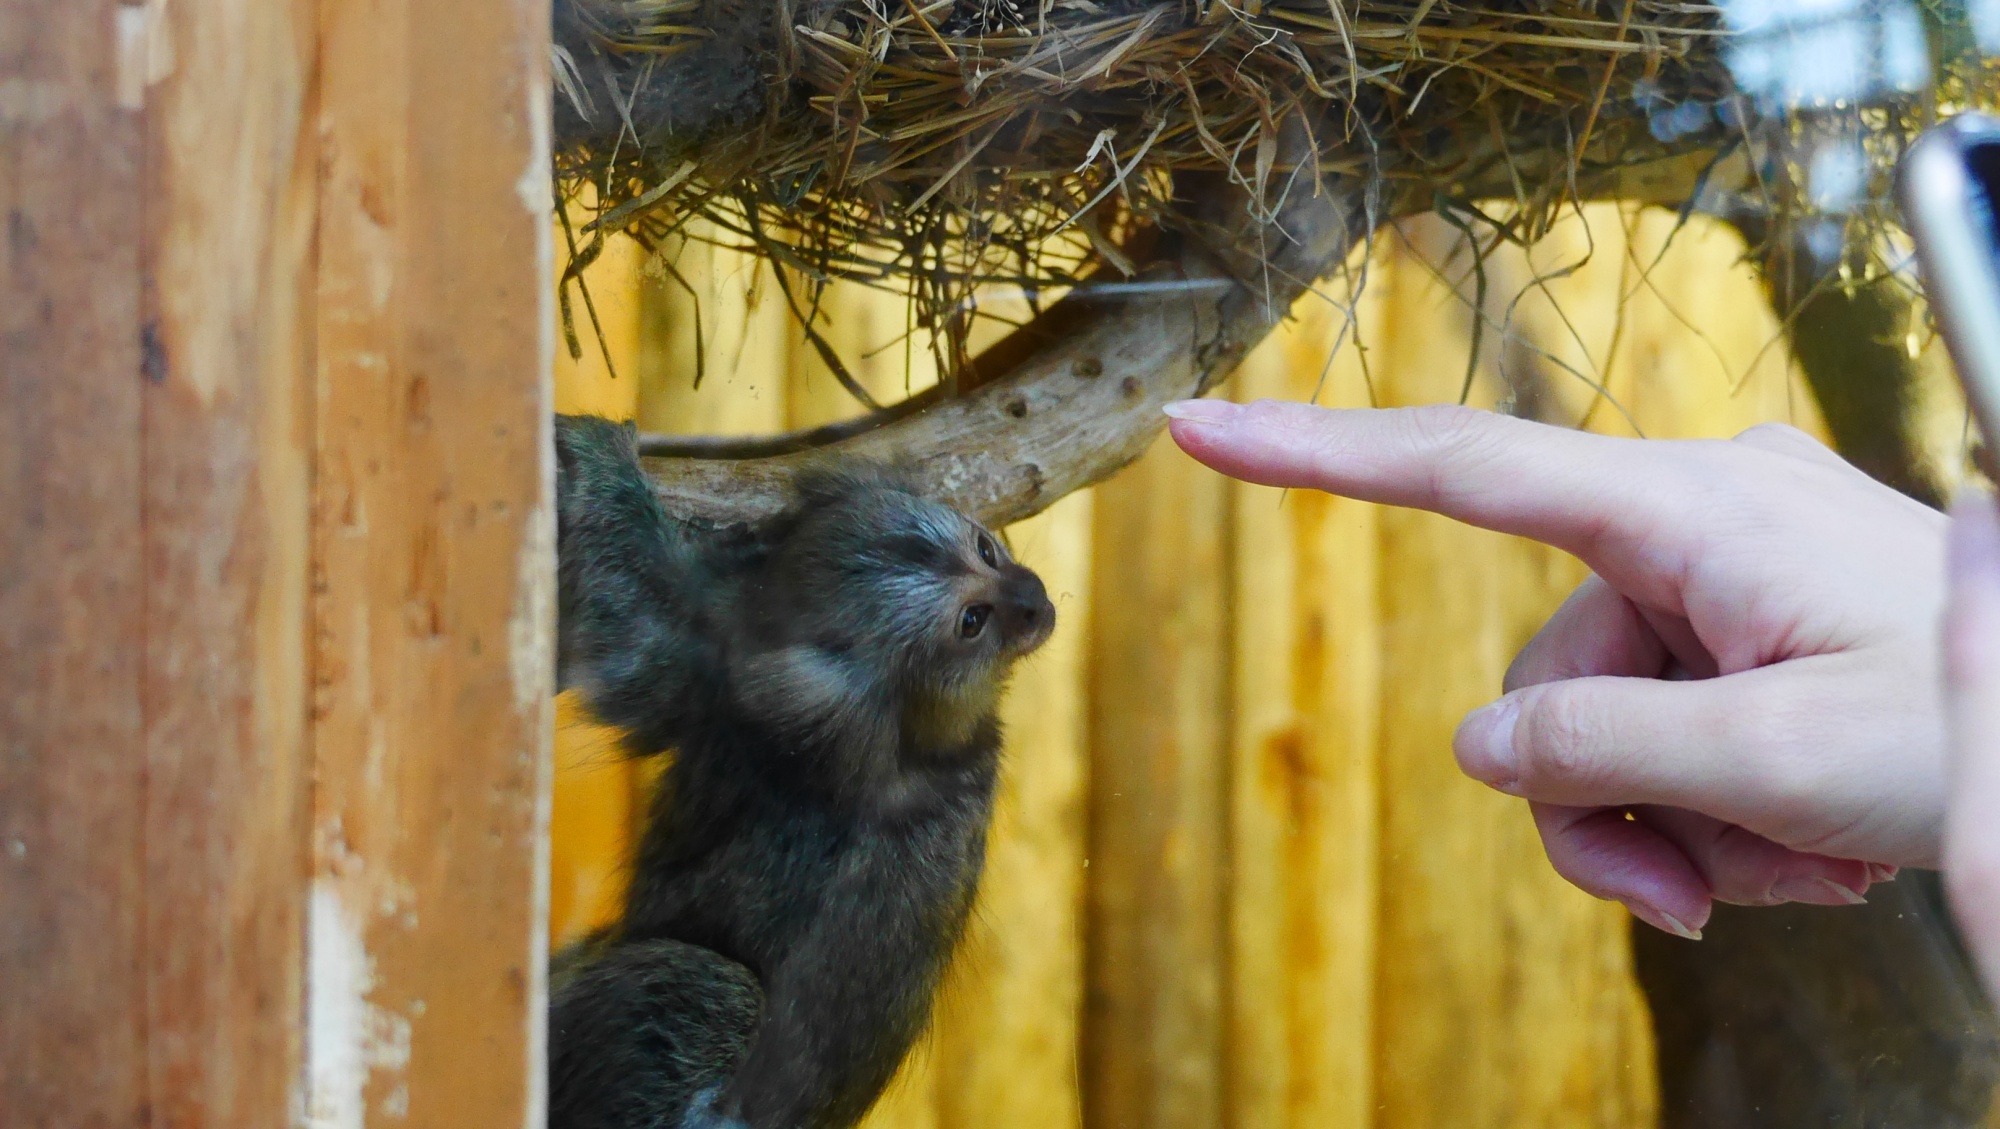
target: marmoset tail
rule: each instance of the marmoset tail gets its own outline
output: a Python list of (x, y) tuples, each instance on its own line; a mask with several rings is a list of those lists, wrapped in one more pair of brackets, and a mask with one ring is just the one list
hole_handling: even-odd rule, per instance
[(636, 858), (626, 910), (613, 926), (559, 959), (550, 1016), (552, 1129), (836, 1129), (854, 1124), (875, 1101), (927, 1020), (932, 996), (965, 920), (981, 868), (1001, 742), (995, 708), (1010, 665), (1049, 637), (1055, 614), (1039, 579), (973, 520), (922, 496), (908, 479), (882, 466), (831, 466), (802, 476), (786, 512), (758, 526), (712, 531), (667, 516), (639, 466), (630, 430), (599, 420), (564, 417), (559, 422), (560, 681), (578, 687), (601, 719), (624, 728), (635, 755), (674, 750)]

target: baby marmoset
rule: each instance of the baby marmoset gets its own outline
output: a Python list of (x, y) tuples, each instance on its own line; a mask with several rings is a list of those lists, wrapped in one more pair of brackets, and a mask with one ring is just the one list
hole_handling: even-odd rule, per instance
[(560, 588), (559, 683), (579, 688), (601, 720), (625, 729), (634, 754), (674, 750), (637, 853), (628, 903), (618, 922), (556, 960), (550, 1022), (551, 1129), (828, 1129), (853, 1125), (876, 1099), (927, 1020), (932, 995), (967, 915), (982, 864), (1000, 745), (995, 704), (1010, 665), (1048, 638), (1055, 616), (1042, 584), (987, 531), (881, 466), (832, 467), (800, 476), (790, 508), (771, 521), (721, 532), (668, 517), (639, 466), (631, 430), (603, 420), (563, 416), (557, 425)]

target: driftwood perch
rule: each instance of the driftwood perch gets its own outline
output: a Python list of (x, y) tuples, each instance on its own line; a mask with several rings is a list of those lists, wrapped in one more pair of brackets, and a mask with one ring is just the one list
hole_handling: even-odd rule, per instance
[[(1215, 249), (1255, 245), (1248, 220), (1199, 226), (1213, 236), (1165, 235), (1137, 279), (1069, 297), (977, 359), (953, 381), (857, 421), (761, 439), (715, 441), (645, 437), (646, 465), (671, 513), (716, 521), (748, 520), (777, 511), (796, 468), (818, 457), (845, 456), (912, 461), (942, 499), (997, 527), (1033, 515), (1067, 494), (1102, 480), (1137, 458), (1164, 427), (1162, 404), (1207, 393), (1281, 320), (1306, 289), (1338, 267), (1378, 222), (1431, 208), (1430, 189), (1381, 196), (1364, 178), (1328, 178), (1317, 195), (1301, 188), (1263, 235), (1269, 266), (1247, 254)], [(1739, 162), (1718, 169), (1714, 149), (1693, 149), (1670, 158), (1603, 171), (1576, 184), (1579, 197), (1674, 204), (1717, 175), (1742, 175)], [(1483, 179), (1447, 186), (1456, 199), (1504, 197), (1512, 193), (1511, 172), (1500, 159), (1475, 152), (1463, 163), (1486, 171)], [(1214, 181), (1206, 214), (1243, 216), (1241, 198), (1231, 186)]]
[(1268, 292), (1237, 281), (1215, 257), (1187, 242), (1140, 275), (1127, 295), (1068, 298), (1000, 348), (1020, 359), (985, 362), (996, 370), (968, 394), (921, 404), (920, 409), (816, 448), (758, 458), (653, 457), (646, 461), (670, 510), (685, 515), (731, 520), (761, 517), (782, 505), (786, 480), (802, 463), (834, 454), (911, 462), (939, 497), (997, 527), (1031, 516), (1072, 491), (1102, 480), (1143, 453), (1164, 424), (1162, 404), (1204, 394), (1281, 319), (1305, 287), (1339, 263), (1364, 233), (1359, 193), (1330, 192), (1288, 208), (1280, 219), (1287, 246), (1274, 260)]

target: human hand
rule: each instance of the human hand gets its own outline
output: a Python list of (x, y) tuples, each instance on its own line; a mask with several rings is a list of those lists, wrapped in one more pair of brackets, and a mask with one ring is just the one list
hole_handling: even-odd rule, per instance
[(1946, 714), (1951, 741), (1947, 775), (1950, 783), (1943, 849), (1945, 885), (1962, 932), (1992, 992), (2000, 993), (2000, 517), (1990, 494), (1970, 491), (1955, 505), (1950, 538), (1950, 598), (1944, 621), (1946, 664)]
[(1645, 441), (1608, 438), (1456, 407), (1336, 411), (1271, 401), (1242, 406), (1206, 400), (1169, 405), (1174, 438), (1194, 458), (1238, 478), (1435, 511), (1468, 523), (1545, 542), (1579, 556), (1594, 572), (1515, 658), (1498, 701), (1467, 716), (1453, 742), (1462, 770), (1495, 788), (1528, 800), (1554, 869), (1588, 893), (1622, 902), (1638, 917), (1679, 936), (1697, 937), (1715, 900), (1741, 904), (1852, 903), (1901, 865), (1936, 865), (1945, 800), (1938, 638), (1946, 518), (1872, 480), (1796, 429), (1765, 425), (1729, 441)]

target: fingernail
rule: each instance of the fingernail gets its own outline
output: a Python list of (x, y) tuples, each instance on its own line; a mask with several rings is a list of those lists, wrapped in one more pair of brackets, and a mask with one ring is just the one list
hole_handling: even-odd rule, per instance
[(1453, 746), (1462, 770), (1470, 777), (1503, 792), (1512, 793), (1517, 787), (1519, 771), (1514, 745), (1514, 735), (1520, 707), (1518, 696), (1508, 695), (1467, 715), (1454, 735)]
[(1889, 864), (1869, 863), (1868, 867), (1870, 882), (1894, 882), (1899, 873), (1899, 867)]
[(1816, 905), (1859, 905), (1867, 903), (1862, 894), (1822, 876), (1796, 876), (1779, 880), (1770, 889), (1771, 896), (1782, 901)]
[(1165, 404), (1162, 409), (1167, 416), (1177, 419), (1200, 423), (1223, 424), (1234, 420), (1242, 411), (1242, 406), (1229, 401), (1209, 399), (1190, 399)]
[(1642, 902), (1628, 901), (1622, 903), (1635, 917), (1659, 930), (1688, 941), (1701, 941), (1702, 931), (1688, 926), (1673, 916)]

